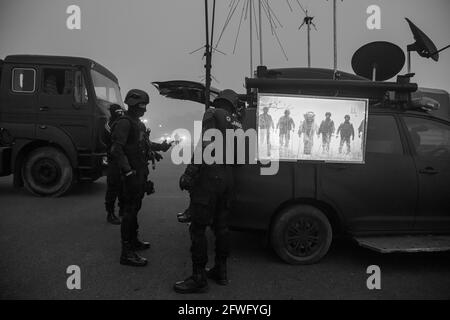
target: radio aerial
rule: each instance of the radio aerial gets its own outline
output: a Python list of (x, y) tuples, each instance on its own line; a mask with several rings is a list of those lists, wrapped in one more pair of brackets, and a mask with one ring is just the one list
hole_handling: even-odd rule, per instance
[(313, 21), (314, 17), (309, 16), (308, 11), (309, 10), (305, 9), (298, 1), (298, 4), (303, 12), (304, 12), (305, 16), (302, 24), (300, 25), (299, 30), (304, 26), (306, 25), (307, 31), (307, 40), (308, 60), (308, 68), (311, 68), (311, 27), (312, 25), (317, 32), (317, 28)]

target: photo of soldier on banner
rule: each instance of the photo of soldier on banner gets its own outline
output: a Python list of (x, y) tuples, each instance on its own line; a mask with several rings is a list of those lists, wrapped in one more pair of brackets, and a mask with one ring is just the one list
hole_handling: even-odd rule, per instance
[(365, 151), (368, 105), (368, 100), (364, 99), (333, 98), (271, 94), (259, 94), (258, 99), (258, 156), (260, 160), (302, 161), (316, 161), (352, 163), (364, 163), (365, 158), (364, 149)]

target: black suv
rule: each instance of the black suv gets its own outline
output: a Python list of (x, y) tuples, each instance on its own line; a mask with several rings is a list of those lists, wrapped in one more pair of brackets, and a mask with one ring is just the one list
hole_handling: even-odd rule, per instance
[[(318, 262), (327, 252), (335, 235), (349, 235), (354, 238), (434, 234), (450, 234), (450, 202), (448, 198), (450, 187), (450, 146), (449, 95), (445, 91), (431, 90), (417, 91), (417, 84), (378, 83), (350, 74), (340, 73), (340, 80), (332, 80), (333, 71), (324, 69), (282, 69), (269, 71), (270, 85), (257, 88), (260, 92), (370, 98), (365, 164), (337, 164), (318, 162), (280, 162), (278, 174), (271, 176), (260, 175), (261, 163), (238, 165), (235, 170), (236, 193), (230, 225), (236, 229), (268, 231), (273, 249), (285, 262), (297, 264), (306, 264)], [(386, 107), (380, 105), (390, 86), (399, 90), (412, 91), (416, 97), (430, 96), (441, 103), (441, 111), (426, 112), (403, 106), (390, 105)], [(202, 85), (177, 81), (154, 83), (163, 95), (172, 98), (203, 102)], [(248, 102), (243, 122), (245, 129), (256, 128), (257, 110), (254, 100), (255, 93), (247, 81), (248, 94), (241, 97)], [(285, 89), (284, 84), (299, 79), (297, 83)], [(215, 88), (211, 94), (217, 95)]]

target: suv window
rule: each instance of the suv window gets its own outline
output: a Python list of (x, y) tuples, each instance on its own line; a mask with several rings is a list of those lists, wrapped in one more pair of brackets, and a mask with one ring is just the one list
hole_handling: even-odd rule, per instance
[(36, 75), (36, 71), (31, 68), (14, 68), (12, 71), (12, 86), (11, 91), (18, 93), (33, 93), (36, 88), (35, 81)]
[(48, 69), (44, 69), (43, 76), (43, 80), (42, 93), (50, 95), (68, 95), (72, 94), (73, 90), (73, 73), (71, 70), (46, 68)]
[(368, 120), (367, 141), (366, 151), (369, 153), (394, 154), (403, 154), (403, 150), (400, 136), (398, 127), (396, 121), (394, 117), (389, 115), (371, 115)]
[(416, 152), (419, 156), (434, 157), (450, 156), (450, 126), (440, 122), (421, 118), (411, 117), (405, 117), (405, 122)]

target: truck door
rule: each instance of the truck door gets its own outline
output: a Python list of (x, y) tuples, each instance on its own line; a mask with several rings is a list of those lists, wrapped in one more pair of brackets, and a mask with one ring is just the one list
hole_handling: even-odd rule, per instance
[(450, 126), (448, 122), (440, 121), (420, 117), (404, 116), (404, 120), (414, 152), (414, 158), (416, 165), (419, 183), (419, 199), (415, 225), (415, 229), (420, 231), (429, 232), (450, 231), (450, 201), (449, 197), (450, 193)]
[(93, 138), (93, 117), (91, 107), (89, 103), (83, 73), (81, 69), (58, 67), (43, 67), (41, 74), (41, 88), (39, 96), (38, 113), (38, 131), (57, 128), (67, 134), (75, 144), (76, 148), (80, 151), (92, 150)]
[(391, 114), (370, 114), (368, 121), (367, 139), (365, 164), (323, 164), (320, 169), (320, 186), (319, 199), (335, 206), (341, 212), (347, 227), (352, 233), (402, 231), (413, 229), (415, 211), (417, 199), (417, 180), (414, 163), (412, 156), (407, 153), (403, 146), (399, 129), (395, 116)]
[(1, 113), (0, 118), (3, 127), (7, 129), (16, 139), (34, 139), (35, 135), (36, 115), (37, 97), (39, 69), (35, 66), (27, 65), (13, 65), (3, 64), (1, 87), (0, 102)]

